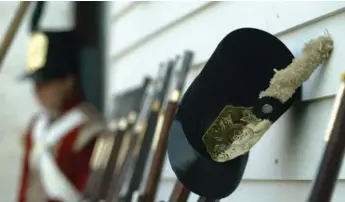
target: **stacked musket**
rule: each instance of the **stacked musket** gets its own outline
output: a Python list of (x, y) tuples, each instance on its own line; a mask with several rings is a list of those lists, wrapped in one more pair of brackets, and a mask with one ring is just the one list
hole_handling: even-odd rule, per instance
[[(157, 124), (160, 118), (162, 105), (165, 99), (169, 85), (170, 85), (171, 77), (175, 63), (172, 59), (166, 63), (161, 64), (158, 74), (158, 76), (153, 87), (153, 93), (151, 105), (148, 112), (146, 121), (147, 121), (146, 127), (141, 136), (138, 134), (132, 142), (130, 151), (126, 156), (125, 160), (121, 167), (122, 167), (117, 179), (113, 180), (113, 185), (109, 191), (106, 201), (120, 200), (128, 201), (132, 201), (133, 194), (139, 187), (142, 180), (153, 139), (156, 129)], [(126, 191), (124, 196), (119, 196), (121, 190), (121, 186), (127, 174), (123, 171), (127, 171), (132, 164), (134, 169), (129, 176), (129, 183)]]
[(119, 162), (120, 161), (119, 157), (121, 153), (121, 146), (128, 137), (128, 133), (131, 131), (138, 119), (138, 115), (143, 101), (144, 95), (151, 81), (152, 80), (148, 77), (145, 78), (143, 83), (140, 87), (121, 93), (115, 97), (115, 104), (113, 116), (109, 123), (109, 132), (107, 136), (99, 138), (92, 162), (93, 172), (84, 193), (84, 198), (88, 199), (88, 201), (98, 201), (105, 198), (106, 192), (109, 189), (110, 183), (109, 179), (114, 175), (114, 170)]
[[(144, 101), (137, 110), (136, 117), (137, 122), (130, 127), (125, 127), (131, 118), (122, 116), (127, 113), (133, 118), (132, 106), (129, 100), (126, 96), (131, 94), (131, 92), (122, 93), (116, 97), (116, 104), (115, 108), (119, 108), (116, 112), (115, 121), (116, 129), (111, 136), (100, 138), (98, 148), (95, 153), (94, 158), (94, 178), (90, 178), (89, 186), (85, 191), (84, 198), (88, 201), (98, 201), (102, 200), (109, 201), (153, 201), (159, 181), (159, 177), (164, 161), (167, 139), (169, 128), (175, 113), (192, 59), (193, 55), (191, 51), (186, 51), (183, 56), (180, 56), (161, 64), (158, 75), (153, 84), (148, 87), (146, 92)], [(154, 172), (151, 172), (148, 177), (149, 184), (142, 183), (145, 176), (145, 169), (148, 167), (153, 168)], [(152, 166), (148, 166), (150, 150), (153, 148), (155, 157)], [(171, 85), (174, 73), (174, 69), (177, 69), (177, 82), (173, 87)], [(137, 200), (132, 196), (138, 193), (142, 195)], [(157, 145), (153, 143), (158, 137), (159, 141)], [(170, 97), (168, 97), (170, 88), (173, 90)], [(109, 128), (113, 128), (111, 123)]]
[(159, 125), (157, 136), (158, 141), (156, 145), (153, 145), (153, 158), (152, 163), (150, 167), (146, 184), (142, 183), (141, 189), (139, 191), (139, 195), (136, 201), (145, 202), (154, 202), (159, 182), (160, 177), (166, 154), (168, 134), (179, 102), (187, 75), (190, 68), (192, 62), (193, 54), (191, 51), (185, 51), (183, 57), (179, 58), (176, 66), (177, 68), (177, 80), (167, 104), (164, 111), (165, 111), (161, 126)]

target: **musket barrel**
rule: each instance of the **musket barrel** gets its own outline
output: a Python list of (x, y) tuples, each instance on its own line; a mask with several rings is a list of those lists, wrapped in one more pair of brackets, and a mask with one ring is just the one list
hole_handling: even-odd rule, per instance
[(20, 4), (13, 19), (12, 20), (8, 29), (4, 37), (0, 47), (0, 70), (2, 66), (2, 64), (9, 49), (9, 48), (11, 45), (15, 36), (16, 35), (26, 13), (27, 12), (30, 5), (31, 1), (20, 1)]
[(155, 197), (159, 182), (165, 157), (166, 156), (166, 152), (168, 136), (173, 118), (177, 108), (177, 102), (169, 102), (167, 108), (162, 128), (159, 138), (157, 146), (156, 151), (153, 158), (153, 163), (150, 169), (150, 171), (148, 180), (145, 191), (141, 199), (139, 200), (142, 202), (153, 202)]

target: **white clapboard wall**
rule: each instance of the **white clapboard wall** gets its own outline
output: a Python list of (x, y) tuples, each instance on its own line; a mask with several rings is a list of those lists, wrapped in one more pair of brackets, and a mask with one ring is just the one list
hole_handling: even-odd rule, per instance
[[(328, 31), (334, 39), (335, 47), (332, 57), (329, 63), (315, 72), (310, 80), (305, 83), (303, 89), (303, 102), (290, 110), (273, 126), (260, 142), (253, 149), (242, 182), (234, 194), (221, 201), (242, 202), (278, 202), (305, 201), (307, 197), (325, 145), (324, 135), (334, 99), (340, 80), (340, 73), (345, 71), (344, 63), (345, 47), (345, 30), (343, 25), (345, 21), (345, 2), (277, 2), (200, 2), (112, 2), (110, 11), (108, 33), (110, 38), (109, 45), (107, 77), (107, 108), (111, 108), (110, 103), (112, 96), (118, 92), (123, 91), (141, 83), (144, 75), (156, 76), (160, 62), (181, 53), (186, 49), (194, 51), (195, 55), (193, 66), (186, 83), (186, 89), (199, 72), (222, 38), (231, 31), (243, 27), (253, 27), (265, 30), (279, 37), (296, 55), (307, 41)], [(176, 178), (167, 161), (164, 169), (157, 200), (167, 200)], [(340, 202), (345, 201), (345, 195), (340, 191), (345, 189), (345, 165), (343, 167), (333, 201)], [(197, 195), (192, 195), (190, 201), (195, 201)]]
[[(24, 72), (26, 64), (27, 42), (29, 29), (28, 24), (29, 21), (26, 17), (17, 34), (0, 70), (0, 155), (0, 160), (1, 164), (0, 169), (0, 202), (11, 202), (16, 201), (21, 168), (21, 158), (22, 146), (20, 140), (25, 131), (30, 118), (38, 109), (38, 107), (34, 98), (31, 87), (31, 82), (25, 81), (20, 81), (20, 76), (22, 76)], [(0, 2), (0, 39), (2, 40), (19, 5), (19, 1), (9, 1), (5, 2)]]

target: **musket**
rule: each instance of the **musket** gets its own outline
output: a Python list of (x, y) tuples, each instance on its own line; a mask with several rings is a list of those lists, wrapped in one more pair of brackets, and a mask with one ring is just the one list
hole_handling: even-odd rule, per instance
[(139, 87), (116, 96), (115, 101), (116, 105), (113, 119), (109, 127), (110, 131), (110, 134), (102, 136), (98, 140), (92, 164), (93, 171), (83, 195), (90, 201), (98, 201), (105, 198), (106, 191), (110, 184), (109, 180), (112, 176), (117, 162), (118, 156), (123, 139), (127, 131), (131, 130), (137, 119), (137, 114), (140, 109), (145, 92), (150, 82), (150, 78), (145, 78), (143, 85)]
[(16, 11), (15, 16), (14, 16), (4, 37), (3, 38), (0, 48), (0, 70), (2, 66), (2, 64), (9, 49), (15, 37), (26, 13), (28, 11), (31, 1), (20, 1), (18, 9)]
[(112, 130), (109, 131), (98, 138), (93, 156), (91, 162), (92, 174), (91, 174), (83, 193), (83, 199), (87, 199), (87, 201), (91, 202), (95, 202), (102, 198), (102, 188), (107, 185), (104, 179), (107, 176), (111, 175), (111, 170), (112, 164), (115, 164), (116, 162), (118, 151), (123, 138), (123, 134), (127, 127), (126, 123), (127, 121), (125, 117), (121, 117), (116, 123), (116, 131)]
[[(121, 99), (123, 99), (122, 95), (117, 95), (114, 99), (116, 104), (120, 106), (114, 106), (113, 120), (109, 123), (110, 127), (108, 127), (108, 131), (98, 138), (92, 158), (90, 166), (92, 170), (86, 186), (82, 193), (83, 199), (87, 199), (89, 201), (97, 201), (99, 197), (99, 192), (102, 180), (105, 173), (107, 163), (109, 159), (110, 152), (112, 145), (114, 149), (113, 140), (117, 137), (112, 129), (111, 124), (113, 123), (117, 123), (117, 112), (120, 107), (121, 103)], [(119, 125), (122, 130), (123, 128), (123, 121), (121, 121)]]
[(177, 67), (180, 68), (179, 73), (177, 77), (177, 82), (174, 88), (169, 101), (166, 107), (164, 118), (161, 130), (158, 134), (158, 142), (156, 148), (154, 148), (154, 154), (151, 166), (149, 171), (148, 178), (146, 185), (144, 188), (145, 190), (139, 196), (138, 201), (143, 202), (153, 202), (155, 198), (162, 170), (165, 160), (166, 152), (168, 137), (170, 129), (179, 101), (185, 82), (188, 73), (191, 65), (193, 56), (193, 52), (186, 50), (181, 60), (181, 64)]
[[(120, 197), (125, 201), (131, 202), (133, 194), (139, 187), (142, 180), (146, 165), (147, 160), (152, 143), (153, 138), (156, 130), (156, 126), (158, 121), (160, 117), (160, 112), (161, 108), (166, 96), (170, 83), (173, 70), (175, 63), (173, 60), (169, 60), (166, 65), (162, 65), (159, 72), (156, 85), (154, 90), (155, 94), (150, 111), (148, 116), (146, 129), (142, 139), (138, 145), (140, 144), (139, 154), (134, 163), (134, 170), (129, 182), (128, 190), (124, 197)], [(107, 202), (109, 198), (109, 202), (115, 198), (118, 192), (121, 188), (117, 187), (118, 190), (112, 190), (111, 192), (115, 192), (115, 196), (111, 193), (109, 193), (114, 196), (107, 197)]]
[(169, 202), (173, 202), (177, 201), (186, 202), (190, 194), (190, 190), (187, 189), (182, 183), (177, 180), (176, 181), (174, 187), (169, 199)]
[(116, 166), (121, 164), (121, 153), (123, 153), (123, 145), (126, 145), (128, 133), (131, 131), (137, 120), (138, 114), (141, 106), (143, 102), (144, 94), (146, 90), (150, 83), (150, 79), (145, 77), (143, 84), (140, 88), (137, 88), (128, 92), (124, 96), (124, 98), (129, 97), (131, 98), (127, 99), (123, 99), (123, 103), (121, 103), (121, 108), (127, 107), (129, 108), (125, 111), (129, 111), (128, 116), (121, 119), (118, 126), (123, 126), (117, 128), (115, 132), (116, 136), (112, 144), (112, 148), (110, 152), (110, 156), (106, 166), (105, 172), (100, 188), (100, 199), (105, 199), (108, 190), (111, 182), (110, 180), (114, 174), (114, 169), (115, 171)]
[[(182, 183), (177, 180), (175, 183), (174, 187), (169, 199), (169, 202), (173, 202), (177, 201), (186, 202), (188, 199), (190, 194), (190, 190), (187, 189)], [(215, 199), (211, 199), (200, 196), (197, 201), (198, 202), (218, 202), (221, 200)]]
[(330, 202), (331, 200), (335, 185), (341, 168), (344, 156), (345, 150), (345, 84), (345, 74), (342, 74), (342, 78), (341, 83), (339, 90), (335, 99), (327, 132), (326, 133), (326, 139), (327, 143), (318, 171), (318, 173), (315, 180), (309, 197), (308, 202)]
[(129, 141), (129, 144), (124, 146), (126, 148), (121, 148), (121, 155), (126, 152), (121, 159), (121, 164), (116, 167), (114, 174), (111, 180), (111, 185), (108, 191), (107, 197), (107, 201), (111, 201), (117, 198), (120, 192), (124, 182), (129, 172), (128, 171), (132, 164), (131, 164), (137, 155), (138, 145), (141, 141), (141, 138), (146, 128), (147, 123), (146, 122), (147, 114), (151, 108), (150, 107), (152, 103), (153, 96), (150, 89), (148, 89), (145, 101), (141, 110), (139, 116), (138, 120), (136, 124), (132, 129), (131, 133), (126, 136), (126, 140)]
[[(169, 202), (173, 202), (177, 201), (182, 202), (186, 202), (188, 199), (190, 194), (190, 190), (187, 189), (182, 183), (177, 180), (176, 181), (174, 187), (169, 199)], [(200, 196), (197, 201), (198, 202), (218, 202), (221, 200), (215, 199), (211, 199), (204, 197)]]

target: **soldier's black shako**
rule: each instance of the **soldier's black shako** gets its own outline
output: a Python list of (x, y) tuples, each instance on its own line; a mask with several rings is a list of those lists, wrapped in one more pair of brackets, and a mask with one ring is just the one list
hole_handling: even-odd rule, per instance
[(39, 25), (46, 6), (44, 1), (41, 2), (36, 2), (35, 9), (31, 19), (30, 30), (31, 34), (29, 42), (29, 49), (27, 59), (27, 69), (24, 78), (29, 78), (35, 80), (33, 81), (41, 82), (63, 77), (70, 74), (78, 75), (78, 47), (74, 29), (63, 29), (65, 28), (47, 29)]
[[(174, 120), (170, 133), (168, 147), (168, 154), (171, 166), (177, 177), (188, 189), (197, 194), (208, 198), (219, 199), (229, 196), (237, 187), (241, 180), (248, 160), (249, 152), (239, 156), (229, 161), (217, 162), (211, 158), (203, 141), (203, 137), (211, 125), (217, 118), (226, 106), (241, 107), (251, 107), (252, 111), (257, 117), (274, 122), (299, 98), (300, 90), (299, 88), (291, 99), (283, 103), (276, 99), (268, 97), (259, 98), (260, 92), (267, 89), (276, 70), (284, 69), (293, 61), (293, 55), (289, 50), (278, 38), (264, 31), (252, 28), (243, 28), (234, 31), (227, 35), (220, 43), (203, 69), (190, 86), (183, 97)], [(269, 114), (262, 110), (266, 103), (271, 107)]]

